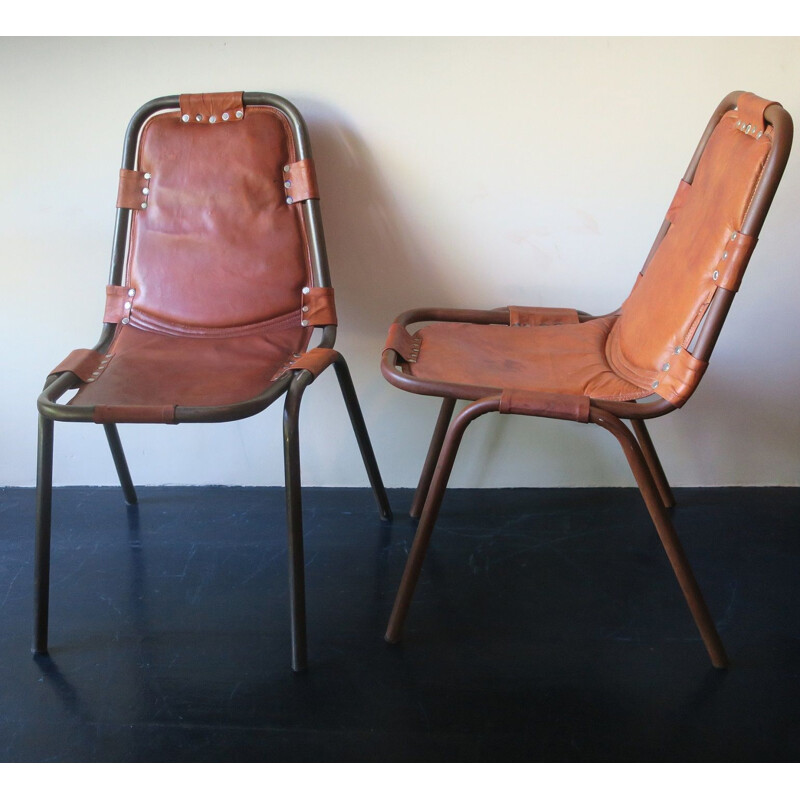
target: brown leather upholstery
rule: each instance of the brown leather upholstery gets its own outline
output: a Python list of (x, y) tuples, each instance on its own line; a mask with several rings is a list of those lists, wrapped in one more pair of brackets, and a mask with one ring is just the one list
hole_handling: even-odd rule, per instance
[[(276, 108), (253, 106), (237, 120), (242, 95), (181, 96), (181, 109), (152, 116), (145, 124), (138, 145), (137, 170), (122, 170), (118, 206), (134, 209), (124, 286), (108, 286), (104, 322), (120, 323), (107, 354), (114, 356), (112, 364), (83, 384), (69, 405), (96, 406), (95, 421), (163, 421), (162, 407), (216, 407), (243, 402), (264, 392), (274, 379), (283, 374), (287, 362), (305, 352), (313, 326), (336, 324), (331, 287), (312, 287), (309, 251), (301, 204), (286, 202), (285, 167), (297, 161), (288, 121)], [(313, 176), (312, 162), (305, 158), (297, 175)], [(222, 113), (228, 113), (231, 124), (221, 124)], [(209, 124), (209, 115), (218, 117), (220, 124)], [(206, 124), (194, 124), (198, 113)], [(152, 405), (153, 416), (142, 410)]]
[(383, 373), (391, 383), (419, 393), (442, 394), (445, 384), (447, 396), (473, 399), (506, 389), (579, 395), (602, 401), (631, 401), (656, 393), (677, 408), (687, 401), (705, 371), (708, 364), (692, 355), (691, 343), (718, 289), (737, 290), (757, 239), (741, 230), (771, 151), (773, 132), (763, 115), (770, 102), (749, 94), (741, 94), (738, 107), (723, 114), (711, 133), (691, 180), (682, 180), (666, 215), (667, 233), (656, 246), (619, 313), (581, 321), (576, 310), (509, 306), (506, 325), (461, 322), (436, 322), (417, 331), (411, 341), (402, 336), (394, 325), (387, 346), (396, 352), (404, 379), (384, 359)]

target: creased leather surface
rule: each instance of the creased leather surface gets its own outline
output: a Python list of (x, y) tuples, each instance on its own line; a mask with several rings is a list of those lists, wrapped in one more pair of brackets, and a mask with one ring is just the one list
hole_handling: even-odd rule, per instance
[[(644, 273), (623, 305), (620, 320), (609, 336), (606, 354), (610, 365), (618, 374), (637, 386), (655, 388), (656, 392), (674, 401), (661, 377), (663, 365), (679, 349), (687, 346), (718, 285), (714, 275), (724, 261), (727, 248), (737, 242), (731, 238), (740, 230), (771, 146), (770, 131), (765, 131), (760, 137), (744, 134), (736, 124), (742, 125), (738, 112), (732, 111), (725, 114), (710, 137), (690, 188), (681, 187), (680, 203), (671, 209), (672, 223)], [(728, 254), (736, 265), (734, 282), (736, 286), (752, 249), (742, 249)], [(696, 386), (696, 382), (682, 385), (680, 401), (684, 402)], [(754, 104), (763, 109), (767, 101), (756, 102), (745, 98), (748, 113)]]
[(486, 386), (488, 394), (508, 389), (589, 396), (598, 399), (630, 400), (642, 397), (652, 393), (623, 380), (611, 370), (605, 359), (605, 341), (615, 322), (616, 317), (604, 317), (577, 324), (516, 327), (462, 323), (435, 323), (421, 329), (416, 335), (420, 345), (417, 362), (404, 364), (405, 371), (419, 379)]
[(139, 170), (151, 173), (148, 210), (134, 213), (127, 281), (136, 291), (130, 322), (135, 326), (138, 311), (165, 328), (198, 326), (205, 329), (249, 325), (296, 311), (302, 287), (311, 282), (300, 206), (286, 205), (283, 183), (283, 166), (295, 160), (286, 118), (273, 109), (251, 107), (242, 121), (228, 125), (195, 125), (182, 123), (178, 112), (158, 115), (146, 123), (141, 139)]

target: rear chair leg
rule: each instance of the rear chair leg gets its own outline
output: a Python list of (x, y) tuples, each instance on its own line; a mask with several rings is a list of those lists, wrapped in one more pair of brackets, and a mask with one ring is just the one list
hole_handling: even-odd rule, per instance
[(378, 506), (381, 519), (389, 522), (392, 518), (392, 513), (363, 416), (349, 369), (343, 356), (339, 354), (337, 359), (334, 363), (335, 370), (370, 483)]
[(619, 419), (603, 411), (592, 409), (590, 420), (612, 433), (621, 444), (657, 531), (714, 667), (725, 668), (729, 663), (721, 640), (670, 518), (661, 499), (656, 483), (635, 437)]
[(419, 519), (423, 509), (430, 487), (436, 465), (438, 461), (452, 416), (455, 408), (456, 400), (451, 398), (444, 398), (440, 410), (420, 477), (410, 510), (409, 514), (412, 519)]
[(297, 673), (307, 668), (307, 647), (302, 510), (299, 434), (299, 409), (304, 389), (314, 378), (308, 371), (301, 371), (296, 374), (291, 383), (285, 400), (283, 420), (285, 483), (288, 537), (290, 611), (292, 658), (292, 669)]
[(675, 499), (648, 431), (643, 420), (632, 418), (631, 423), (639, 443), (641, 450), (664, 506), (670, 508), (675, 507)]
[(34, 629), (32, 651), (34, 655), (47, 655), (48, 647), (48, 626), (52, 492), (53, 439), (54, 433), (54, 421), (39, 415), (35, 533), (34, 588)]
[(495, 397), (476, 401), (465, 407), (454, 420), (447, 431), (427, 496), (385, 635), (386, 642), (395, 643), (401, 638), (406, 616), (416, 587), (431, 535), (436, 521), (447, 484), (463, 434), (470, 423), (480, 415), (499, 409), (499, 398)]
[(110, 448), (112, 456), (126, 503), (133, 505), (137, 504), (138, 500), (134, 485), (133, 484), (116, 425), (112, 423), (108, 423), (103, 425)]

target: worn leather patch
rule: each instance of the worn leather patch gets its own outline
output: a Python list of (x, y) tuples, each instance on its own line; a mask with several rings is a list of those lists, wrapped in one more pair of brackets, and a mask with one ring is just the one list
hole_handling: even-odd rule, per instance
[(313, 160), (309, 158), (286, 165), (283, 172), (283, 177), (287, 203), (291, 204), (314, 198), (319, 198), (319, 192)]
[(119, 177), (119, 183), (116, 207), (137, 210), (145, 210), (149, 202), (151, 174), (147, 172), (121, 169)]

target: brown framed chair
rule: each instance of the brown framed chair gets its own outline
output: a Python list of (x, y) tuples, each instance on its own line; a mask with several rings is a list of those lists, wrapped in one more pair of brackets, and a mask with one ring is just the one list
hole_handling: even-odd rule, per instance
[[(303, 392), (326, 367), (334, 367), (382, 519), (392, 516), (347, 364), (334, 347), (337, 321), (320, 216), (318, 189), (306, 126), (297, 109), (285, 99), (266, 93), (240, 92), (161, 97), (144, 105), (133, 115), (125, 137), (109, 283), (101, 338), (93, 348), (74, 351), (50, 373), (38, 401), (39, 423), (36, 529), (34, 654), (47, 653), (54, 422), (89, 422), (103, 425), (127, 503), (138, 502), (117, 429), (117, 423), (188, 423), (232, 421), (255, 415), (285, 394), (283, 421), (293, 669), (302, 670), (307, 664), (298, 416)], [(321, 330), (319, 345), (308, 350), (312, 331)], [(78, 391), (66, 404), (57, 401), (72, 388)]]
[[(728, 664), (725, 651), (667, 511), (675, 502), (644, 422), (683, 407), (702, 377), (786, 165), (792, 142), (792, 119), (782, 107), (749, 93), (733, 92), (720, 103), (707, 126), (630, 295), (616, 312), (596, 317), (573, 309), (512, 306), (488, 311), (423, 308), (400, 314), (392, 325), (382, 359), (382, 371), (388, 382), (408, 392), (444, 398), (410, 513), (420, 520), (386, 633), (388, 642), (399, 640), (458, 447), (468, 424), (486, 413), (517, 414), (596, 424), (614, 435), (622, 447), (712, 661), (717, 668)], [(470, 402), (452, 419), (457, 399)], [(412, 333), (408, 327), (425, 322)]]

